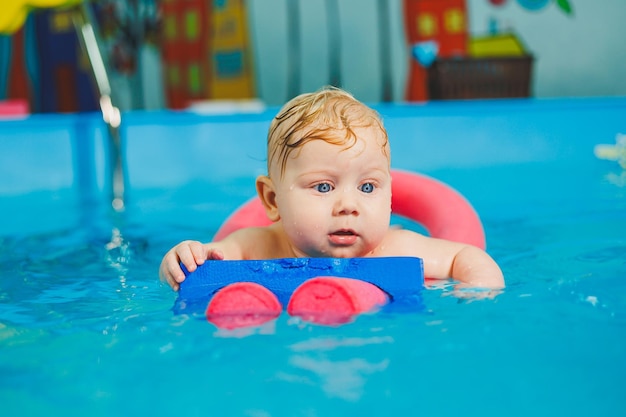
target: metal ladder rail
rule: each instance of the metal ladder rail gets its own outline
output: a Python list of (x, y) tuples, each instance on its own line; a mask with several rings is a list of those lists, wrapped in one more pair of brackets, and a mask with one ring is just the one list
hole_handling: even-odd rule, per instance
[(114, 105), (112, 98), (112, 92), (103, 56), (99, 48), (94, 19), (87, 2), (82, 2), (72, 10), (72, 18), (81, 46), (88, 56), (93, 74), (100, 96), (99, 103), (103, 118), (106, 124), (109, 137), (109, 166), (111, 174), (111, 206), (117, 212), (124, 211), (126, 203), (125, 198), (125, 175), (120, 128), (122, 120), (119, 108)]

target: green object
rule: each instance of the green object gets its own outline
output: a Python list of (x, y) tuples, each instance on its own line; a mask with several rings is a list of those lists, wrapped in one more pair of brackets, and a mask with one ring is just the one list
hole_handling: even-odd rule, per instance
[(191, 64), (188, 69), (188, 86), (190, 90), (193, 94), (198, 94), (201, 88), (201, 84), (200, 77), (201, 79), (200, 69), (198, 64)]
[(556, 2), (559, 8), (564, 11), (567, 15), (571, 15), (573, 14), (573, 10), (569, 1), (567, 0), (556, 0)]
[(185, 18), (185, 24), (186, 36), (188, 40), (192, 41), (196, 40), (200, 33), (200, 20), (198, 15), (195, 11), (191, 11), (186, 13)]

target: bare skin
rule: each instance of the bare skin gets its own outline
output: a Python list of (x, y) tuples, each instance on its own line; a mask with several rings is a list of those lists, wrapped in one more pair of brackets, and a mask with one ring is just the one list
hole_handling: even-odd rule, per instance
[(494, 260), (483, 250), (470, 245), (429, 237), (412, 231), (389, 227), (391, 208), (391, 180), (388, 145), (382, 142), (380, 135), (375, 128), (356, 129), (358, 140), (356, 145), (348, 148), (320, 140), (309, 141), (296, 153), (288, 158), (283, 174), (275, 165), (270, 165), (270, 175), (257, 178), (257, 192), (264, 205), (268, 218), (274, 222), (271, 226), (240, 229), (218, 242), (203, 243), (196, 241), (183, 241), (167, 252), (160, 266), (160, 278), (177, 291), (185, 276), (178, 264), (182, 262), (191, 273), (208, 260), (237, 260), (270, 259), (293, 257), (376, 257), (409, 256), (423, 258), (425, 276), (434, 279), (454, 279), (469, 286), (495, 289), (504, 287), (503, 273)]
[[(425, 276), (432, 279), (444, 279), (453, 278), (474, 287), (498, 289), (505, 286), (501, 270), (492, 258), (479, 248), (469, 245), (431, 238), (408, 230), (391, 228), (380, 246), (362, 257), (411, 256), (423, 258)], [(299, 253), (288, 245), (279, 223), (266, 227), (240, 229), (219, 242), (203, 243), (196, 241), (183, 241), (170, 250), (163, 259), (160, 271), (162, 280), (168, 283), (175, 291), (186, 277), (178, 264), (180, 260), (191, 273), (208, 260), (216, 260), (271, 259), (291, 257), (299, 257)]]

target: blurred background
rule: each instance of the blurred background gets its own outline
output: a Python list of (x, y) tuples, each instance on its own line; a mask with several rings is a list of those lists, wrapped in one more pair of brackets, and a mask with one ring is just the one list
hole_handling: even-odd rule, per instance
[[(626, 20), (626, 1), (622, 0), (105, 0), (89, 2), (100, 50), (106, 65), (114, 101), (121, 110), (183, 109), (230, 102), (254, 106), (279, 105), (301, 92), (315, 90), (327, 84), (343, 87), (365, 102), (419, 102), (433, 100), (526, 97), (626, 96), (626, 49), (622, 25)], [(30, 7), (28, 0), (1, 0), (0, 13), (6, 22), (13, 22), (11, 14), (20, 3), (28, 10), (24, 23), (17, 28), (0, 27), (0, 101), (22, 100), (31, 113), (93, 111), (99, 109), (98, 94), (91, 76), (90, 63), (80, 45), (72, 19), (72, 8), (57, 0), (55, 7)]]

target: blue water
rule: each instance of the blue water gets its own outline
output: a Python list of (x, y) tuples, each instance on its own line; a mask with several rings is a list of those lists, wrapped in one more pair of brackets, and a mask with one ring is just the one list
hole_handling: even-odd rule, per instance
[[(102, 204), (84, 201), (54, 190), (3, 197), (4, 230), (0, 237), (0, 400), (2, 415), (110, 416), (115, 415), (256, 416), (435, 415), (526, 416), (530, 415), (621, 416), (626, 408), (623, 380), (626, 365), (626, 173), (614, 162), (595, 159), (591, 143), (611, 143), (612, 137), (593, 139), (579, 137), (571, 143), (558, 139), (559, 157), (547, 152), (536, 154), (536, 162), (511, 151), (517, 162), (444, 165), (434, 164), (422, 170), (456, 187), (474, 204), (485, 225), (489, 252), (502, 265), (508, 287), (494, 299), (471, 300), (454, 297), (451, 284), (423, 292), (427, 311), (409, 314), (387, 313), (361, 316), (353, 323), (337, 327), (315, 326), (284, 315), (271, 324), (252, 331), (222, 332), (203, 320), (171, 313), (177, 295), (157, 280), (158, 265), (164, 252), (181, 239), (209, 240), (227, 213), (253, 192), (253, 175), (209, 177), (174, 187), (146, 187), (134, 191), (128, 212), (113, 216)], [(425, 164), (406, 162), (413, 144), (391, 138), (399, 167), (417, 169)], [(20, 224), (32, 217), (31, 230), (15, 234), (8, 218)], [(46, 211), (53, 223), (44, 228), (37, 226)], [(476, 133), (467, 146), (482, 147)], [(544, 146), (525, 135), (521, 135), (538, 150)], [(545, 137), (564, 129), (557, 125)], [(433, 153), (445, 151), (433, 145)]]

